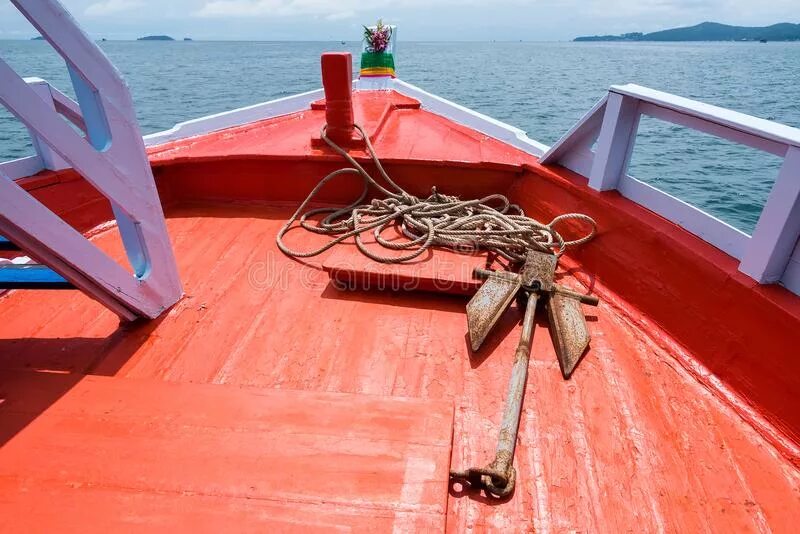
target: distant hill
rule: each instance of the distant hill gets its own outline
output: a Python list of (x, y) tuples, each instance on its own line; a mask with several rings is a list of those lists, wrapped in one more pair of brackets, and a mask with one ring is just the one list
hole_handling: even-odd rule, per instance
[(40, 36), (35, 37), (31, 38), (32, 41), (41, 41), (45, 40), (44, 37)]
[(638, 32), (618, 35), (586, 36), (574, 38), (575, 42), (614, 41), (659, 41), (663, 42), (686, 41), (796, 41), (800, 40), (800, 24), (780, 23), (764, 27), (750, 27), (734, 26), (711, 22), (704, 22), (695, 26), (669, 29), (645, 34)]
[(138, 38), (137, 41), (175, 41), (172, 37), (165, 35), (151, 35)]

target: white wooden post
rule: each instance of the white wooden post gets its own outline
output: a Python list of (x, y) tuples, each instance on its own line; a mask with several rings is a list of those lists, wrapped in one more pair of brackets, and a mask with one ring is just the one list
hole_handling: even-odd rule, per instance
[(605, 108), (608, 97), (607, 94), (590, 109), (573, 127), (542, 155), (539, 161), (541, 165), (554, 164), (559, 164), (579, 174), (588, 177), (594, 160), (594, 154), (591, 149), (600, 132), (605, 114)]
[[(32, 142), (37, 154), (40, 158), (45, 169), (52, 170), (59, 170), (71, 167), (63, 158), (56, 153), (38, 136), (34, 130), (29, 129)], [(25, 78), (26, 82), (33, 90), (45, 103), (51, 109), (56, 109), (49, 83), (39, 78)]]
[(789, 146), (783, 164), (757, 224), (740, 265), (739, 270), (763, 284), (780, 281), (800, 235), (800, 149), (796, 146)]
[(632, 151), (639, 119), (637, 99), (610, 92), (608, 96), (602, 125), (598, 139), (596, 151), (589, 178), (589, 186), (600, 191), (615, 189), (620, 179), (626, 172)]

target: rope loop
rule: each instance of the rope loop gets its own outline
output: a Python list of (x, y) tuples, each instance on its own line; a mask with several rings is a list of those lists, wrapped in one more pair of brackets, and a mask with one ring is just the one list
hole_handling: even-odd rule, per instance
[[(402, 263), (416, 258), (434, 245), (460, 251), (489, 250), (513, 262), (522, 262), (529, 250), (549, 252), (561, 257), (568, 248), (586, 243), (596, 235), (597, 225), (591, 217), (576, 212), (556, 216), (548, 225), (526, 216), (520, 206), (511, 203), (505, 195), (492, 194), (480, 199), (464, 200), (441, 193), (434, 186), (427, 198), (421, 199), (405, 191), (389, 177), (376, 154), (369, 138), (359, 124), (354, 126), (365, 141), (367, 150), (383, 182), (379, 182), (370, 174), (347, 152), (327, 137), (325, 125), (321, 131), (321, 138), (335, 151), (344, 157), (351, 166), (334, 171), (323, 178), (314, 188), (278, 232), (276, 242), (282, 252), (292, 257), (303, 258), (315, 256), (352, 237), (361, 253), (375, 261), (383, 263)], [(304, 211), (323, 187), (337, 177), (346, 174), (357, 174), (362, 180), (362, 192), (351, 204), (342, 208), (321, 207)], [(307, 251), (296, 251), (286, 245), (282, 239), (295, 223), (309, 232), (331, 236), (331, 240), (318, 248)], [(587, 234), (572, 240), (565, 240), (555, 226), (570, 219), (588, 223), (591, 228)], [(366, 232), (371, 232), (379, 246), (389, 250), (410, 252), (399, 256), (383, 255), (368, 249), (360, 237)], [(382, 236), (383, 232), (395, 224), (409, 241), (400, 242), (388, 240)], [(386, 197), (364, 203), (371, 188), (375, 189)], [(326, 214), (319, 222), (313, 224), (309, 217)]]

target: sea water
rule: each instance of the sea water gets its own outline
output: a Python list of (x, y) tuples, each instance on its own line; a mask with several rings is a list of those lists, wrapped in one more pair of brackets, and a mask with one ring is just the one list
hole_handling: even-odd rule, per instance
[[(551, 145), (602, 97), (611, 84), (635, 83), (795, 126), (800, 127), (800, 43), (668, 43), (399, 42), (396, 60), (399, 77), (424, 89), (525, 130), (531, 138)], [(160, 131), (183, 121), (320, 87), (319, 56), (323, 51), (350, 50), (357, 63), (360, 43), (289, 42), (139, 42), (110, 41), (98, 43), (130, 85), (143, 134)], [(633, 153), (630, 174), (700, 208), (749, 233), (753, 229), (779, 169), (781, 158), (650, 118), (643, 118)], [(65, 65), (46, 42), (0, 41), (0, 55), (24, 76), (37, 76), (46, 79), (72, 96)], [(15, 118), (0, 108), (0, 161), (34, 154), (26, 131)]]

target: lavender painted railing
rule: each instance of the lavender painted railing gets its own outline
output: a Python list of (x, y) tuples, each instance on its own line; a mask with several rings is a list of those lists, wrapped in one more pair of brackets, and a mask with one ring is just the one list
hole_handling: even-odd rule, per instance
[[(84, 291), (125, 318), (154, 317), (176, 302), (182, 292), (160, 202), (128, 89), (118, 72), (95, 43), (83, 32), (57, 0), (11, 0), (17, 8), (65, 60), (78, 103), (74, 102), (42, 80), (22, 78), (0, 58), (0, 102), (27, 126), (34, 140), (38, 156), (5, 163), (0, 169), (0, 233)], [(13, 179), (19, 171), (38, 167), (56, 170), (71, 166), (108, 199), (113, 210), (133, 274), (126, 270), (15, 183)], [(80, 130), (83, 136), (66, 122), (64, 117)]]
[[(587, 177), (591, 188), (602, 191), (616, 189), (624, 196), (676, 223), (741, 261), (739, 270), (761, 283), (781, 283), (794, 293), (800, 294), (800, 162), (800, 129), (632, 84), (621, 86), (612, 86), (607, 96), (602, 99), (565, 135), (543, 155), (540, 161), (544, 164), (559, 164)], [(650, 116), (743, 144), (784, 158), (784, 162), (752, 236), (748, 235), (699, 209), (628, 175), (627, 171), (641, 115)], [(596, 139), (596, 151), (590, 150)]]

